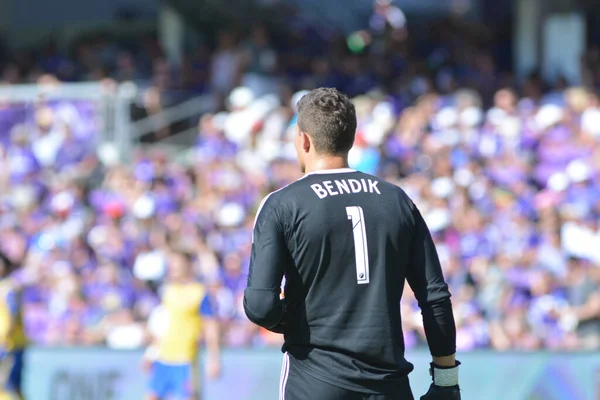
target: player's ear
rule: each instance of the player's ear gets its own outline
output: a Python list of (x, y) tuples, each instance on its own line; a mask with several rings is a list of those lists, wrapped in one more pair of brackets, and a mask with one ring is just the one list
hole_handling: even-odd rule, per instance
[(311, 147), (312, 147), (311, 140), (310, 138), (305, 132), (301, 131), (300, 134), (301, 147), (303, 151), (307, 153), (309, 152)]

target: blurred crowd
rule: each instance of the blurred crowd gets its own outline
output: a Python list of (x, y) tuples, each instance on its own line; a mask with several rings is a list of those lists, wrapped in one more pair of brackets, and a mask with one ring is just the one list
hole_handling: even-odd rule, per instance
[[(491, 52), (480, 47), (481, 34), (440, 25), (440, 35), (417, 52), (404, 31), (354, 54), (345, 43), (307, 30), (295, 31), (288, 46), (276, 47), (263, 27), (257, 27), (247, 40), (239, 41), (233, 32), (222, 32), (214, 51), (202, 46), (187, 55), (179, 67), (170, 66), (152, 42), (137, 53), (103, 40), (78, 46), (73, 59), (59, 54), (56, 49), (7, 64), (1, 77), (5, 82), (18, 83), (52, 73), (61, 80), (104, 79), (143, 81), (161, 91), (184, 87), (221, 97), (223, 109), (200, 118), (197, 142), (187, 157), (177, 163), (159, 148), (135, 154), (132, 163), (121, 165), (110, 149), (96, 146), (101, 122), (88, 102), (42, 102), (26, 105), (0, 104), (0, 250), (21, 267), (15, 276), (24, 288), (25, 323), (32, 342), (45, 345), (107, 345), (116, 348), (137, 348), (147, 341), (145, 323), (156, 306), (170, 251), (192, 253), (195, 273), (208, 287), (224, 327), (223, 340), (229, 346), (257, 346), (281, 344), (281, 337), (255, 328), (245, 317), (240, 304), (246, 280), (254, 213), (263, 195), (299, 178), (291, 137), (295, 121), (294, 105), (307, 87), (336, 86), (353, 97), (360, 123), (350, 159), (351, 167), (397, 182), (415, 201), (432, 231), (453, 296), (460, 352), (481, 348), (532, 350), (546, 348), (566, 350), (600, 349), (600, 101), (593, 88), (599, 76), (583, 73), (586, 86), (571, 88), (561, 80), (549, 86), (535, 73), (516, 91), (512, 76), (498, 72)], [(425, 344), (420, 312), (409, 288), (401, 304), (407, 349)], [(598, 61), (591, 50), (581, 69), (589, 72)]]
[[(83, 37), (65, 46), (52, 38), (38, 47), (0, 55), (0, 82), (4, 84), (35, 83), (49, 74), (64, 82), (111, 80), (133, 82), (144, 88), (151, 88), (160, 92), (162, 105), (168, 105), (185, 96), (210, 92), (222, 100), (237, 86), (249, 87), (257, 96), (285, 88), (293, 92), (302, 88), (320, 86), (334, 86), (353, 96), (378, 88), (383, 88), (407, 105), (417, 96), (425, 93), (434, 86), (444, 92), (451, 92), (457, 87), (474, 86), (479, 88), (488, 102), (498, 84), (508, 86), (514, 83), (511, 73), (499, 73), (510, 67), (510, 58), (505, 50), (507, 40), (500, 40), (487, 27), (468, 23), (459, 19), (447, 19), (414, 24), (410, 36), (405, 28), (406, 21), (403, 13), (394, 6), (375, 6), (370, 22), (365, 29), (348, 35), (339, 33), (329, 27), (304, 22), (291, 12), (285, 31), (274, 31), (261, 24), (249, 30), (224, 29), (187, 49), (180, 60), (170, 60), (154, 33), (117, 37), (102, 33)], [(596, 60), (592, 53), (586, 63), (592, 71)], [(588, 79), (599, 79), (593, 73)]]

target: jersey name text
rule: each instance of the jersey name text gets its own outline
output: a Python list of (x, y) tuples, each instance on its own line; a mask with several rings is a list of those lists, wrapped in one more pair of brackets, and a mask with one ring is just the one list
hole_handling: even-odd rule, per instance
[(377, 186), (378, 181), (369, 179), (344, 179), (336, 180), (338, 179), (331, 181), (324, 181), (321, 183), (312, 184), (311, 187), (320, 199), (322, 199), (328, 196), (333, 196), (341, 194), (349, 194), (362, 192), (366, 193), (381, 194)]

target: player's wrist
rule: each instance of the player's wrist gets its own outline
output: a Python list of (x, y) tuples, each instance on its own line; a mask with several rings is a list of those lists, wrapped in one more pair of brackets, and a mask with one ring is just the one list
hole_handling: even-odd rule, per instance
[(459, 383), (459, 367), (461, 364), (457, 359), (454, 366), (440, 366), (433, 362), (430, 365), (430, 375), (432, 376), (433, 384), (440, 387), (446, 387), (457, 386)]

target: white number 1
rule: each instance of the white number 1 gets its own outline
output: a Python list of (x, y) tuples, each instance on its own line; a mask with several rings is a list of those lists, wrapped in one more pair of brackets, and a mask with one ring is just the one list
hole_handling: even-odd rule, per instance
[(352, 224), (353, 234), (355, 249), (355, 256), (357, 279), (358, 284), (369, 284), (369, 265), (367, 239), (366, 234), (363, 211), (361, 207), (357, 206), (346, 207), (347, 215)]

